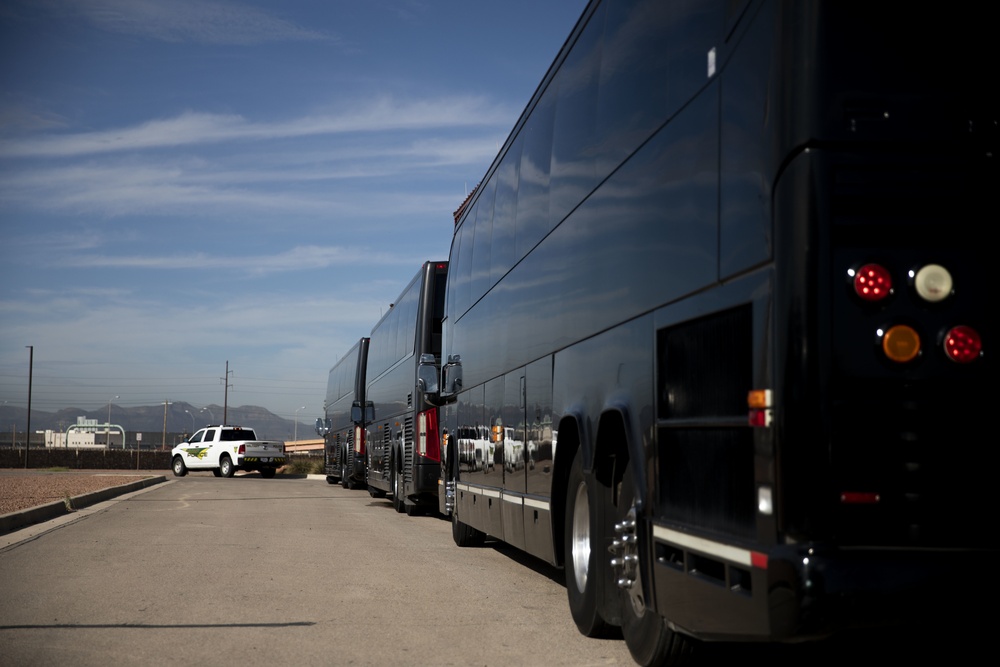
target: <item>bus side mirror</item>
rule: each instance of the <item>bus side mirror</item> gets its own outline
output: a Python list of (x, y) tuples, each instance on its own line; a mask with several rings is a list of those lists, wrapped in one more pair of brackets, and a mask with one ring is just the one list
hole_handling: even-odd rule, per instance
[(359, 402), (355, 402), (352, 406), (351, 411), (351, 421), (355, 423), (370, 423), (375, 420), (374, 403), (371, 401), (366, 401), (364, 408), (364, 412), (362, 412), (362, 407)]
[(317, 418), (315, 425), (316, 432), (319, 436), (324, 437), (331, 429), (330, 419)]
[(439, 382), (437, 361), (433, 354), (421, 354), (417, 372), (417, 387), (420, 392), (424, 394), (427, 400), (431, 400), (435, 398), (439, 392)]
[(454, 400), (456, 396), (462, 389), (462, 368), (460, 355), (450, 355), (447, 362), (442, 369), (442, 386), (440, 395), (442, 399)]

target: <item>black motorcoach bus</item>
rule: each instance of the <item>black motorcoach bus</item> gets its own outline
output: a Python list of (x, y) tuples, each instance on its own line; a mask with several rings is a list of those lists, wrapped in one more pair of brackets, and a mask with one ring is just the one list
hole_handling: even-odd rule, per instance
[(989, 434), (991, 316), (986, 226), (997, 219), (997, 43), (986, 11), (845, 0), (593, 0), (587, 8), (474, 193), (458, 211), (451, 250), (440, 383), (442, 445), (440, 510), (452, 516), (454, 541), (463, 546), (488, 534), (565, 568), (570, 613), (588, 636), (619, 625), (635, 660), (643, 664), (679, 662), (704, 640), (794, 642), (857, 628), (940, 626), (983, 594), (997, 553), (997, 446)]
[(441, 348), (441, 333), (448, 262), (425, 262), (384, 317), (372, 328), (368, 358), (366, 398), (371, 414), (367, 421), (368, 492), (377, 497), (391, 495), (395, 510), (409, 514), (427, 508), (437, 511), (440, 460), (438, 411), (433, 402), (437, 398), (417, 377), (418, 364), (423, 362), (437, 368), (440, 362)]
[(324, 458), (327, 481), (332, 484), (339, 481), (344, 488), (363, 488), (366, 479), (364, 417), (366, 369), (370, 338), (362, 337), (329, 371), (326, 399), (324, 405), (325, 417), (317, 419), (316, 426), (317, 433), (324, 438)]

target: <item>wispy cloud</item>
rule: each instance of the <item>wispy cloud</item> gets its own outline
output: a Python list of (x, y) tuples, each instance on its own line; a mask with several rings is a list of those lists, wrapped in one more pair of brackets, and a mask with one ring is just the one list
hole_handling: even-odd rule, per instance
[(10, 138), (0, 141), (0, 157), (63, 157), (114, 152), (143, 150), (240, 141), (285, 139), (364, 132), (378, 132), (440, 128), (480, 127), (508, 123), (513, 117), (511, 110), (503, 109), (482, 97), (474, 96), (427, 100), (397, 100), (390, 97), (379, 98), (357, 108), (337, 113), (310, 116), (270, 123), (252, 122), (239, 115), (227, 115), (196, 112), (188, 112), (174, 118), (153, 120), (134, 126), (91, 132), (38, 135), (27, 138)]
[(172, 0), (168, 3), (157, 0), (79, 0), (69, 3), (62, 0), (49, 0), (45, 5), (50, 12), (61, 15), (80, 16), (92, 25), (104, 31), (148, 38), (166, 42), (188, 42), (229, 45), (251, 45), (269, 42), (335, 40), (334, 36), (305, 27), (255, 8), (233, 3), (198, 0)]
[(190, 254), (164, 255), (112, 256), (96, 254), (79, 253), (59, 259), (60, 263), (64, 268), (119, 268), (173, 270), (230, 271), (235, 270), (250, 275), (264, 275), (282, 272), (324, 268), (335, 265), (393, 265), (403, 263), (408, 266), (417, 264), (412, 258), (348, 247), (334, 246), (304, 245), (274, 254), (253, 256), (244, 254), (234, 255), (217, 255), (201, 252)]

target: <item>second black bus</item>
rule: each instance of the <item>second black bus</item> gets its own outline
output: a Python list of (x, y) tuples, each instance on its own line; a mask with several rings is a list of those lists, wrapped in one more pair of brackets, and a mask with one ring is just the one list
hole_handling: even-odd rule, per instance
[(441, 351), (441, 330), (448, 263), (444, 261), (429, 261), (424, 263), (385, 316), (376, 324), (371, 333), (368, 359), (366, 397), (370, 414), (367, 420), (367, 480), (369, 491), (375, 497), (391, 496), (396, 511), (412, 514), (423, 509), (437, 510), (440, 454), (438, 443), (438, 410), (432, 403), (435, 397), (417, 378), (417, 369), (420, 362), (438, 367)]

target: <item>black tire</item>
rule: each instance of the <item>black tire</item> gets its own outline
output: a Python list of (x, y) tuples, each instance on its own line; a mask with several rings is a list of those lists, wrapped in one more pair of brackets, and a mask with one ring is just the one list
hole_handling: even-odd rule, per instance
[(335, 477), (328, 475), (326, 478), (327, 483), (333, 485), (339, 483), (339, 480)]
[(485, 541), (485, 534), (481, 531), (470, 526), (459, 520), (457, 509), (452, 511), (452, 529), (453, 539), (456, 545), (460, 547), (479, 547), (483, 545)]
[(347, 482), (346, 488), (353, 490), (361, 488), (362, 484), (354, 479), (354, 473), (355, 459), (353, 453), (349, 453), (349, 456), (345, 456), (346, 466), (346, 473), (345, 475)]
[[(637, 556), (640, 560), (633, 566), (616, 573), (618, 577), (633, 582), (628, 588), (619, 588), (621, 599), (622, 634), (634, 660), (643, 667), (652, 667), (656, 665), (667, 665), (676, 666), (688, 664), (695, 648), (694, 640), (673, 631), (667, 625), (665, 619), (655, 612), (645, 607), (643, 588), (643, 565), (637, 542), (633, 539), (625, 542), (625, 551), (617, 556)], [(619, 525), (630, 526), (626, 530), (634, 538), (636, 534), (636, 516), (633, 508), (635, 496), (635, 487), (630, 464), (624, 471), (617, 516)]]
[(221, 477), (226, 478), (232, 478), (235, 472), (235, 468), (229, 456), (224, 454), (220, 459), (219, 465), (218, 469)]
[(182, 477), (187, 475), (187, 470), (182, 458), (176, 455), (172, 461), (172, 468), (174, 476), (178, 477)]
[(393, 498), (393, 506), (397, 513), (403, 513), (407, 506), (403, 497), (403, 492), (404, 484), (402, 470), (397, 464), (398, 459), (394, 457), (391, 463), (391, 486)]
[(600, 546), (605, 542), (600, 537), (596, 524), (596, 501), (583, 473), (581, 452), (577, 451), (570, 471), (567, 488), (564, 530), (565, 580), (571, 614), (580, 632), (587, 637), (602, 637), (607, 635), (609, 627), (598, 611), (597, 605), (600, 598), (597, 558), (607, 551)]
[(261, 476), (266, 479), (270, 479), (275, 477), (276, 473), (276, 468), (262, 468), (260, 471)]
[(220, 470), (217, 468), (216, 468), (212, 470), (214, 476), (216, 477), (220, 477), (222, 476)]

